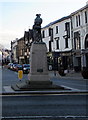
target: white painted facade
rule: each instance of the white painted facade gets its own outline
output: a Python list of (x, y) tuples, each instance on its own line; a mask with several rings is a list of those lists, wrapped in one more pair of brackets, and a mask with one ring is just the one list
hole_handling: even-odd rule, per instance
[[(72, 62), (71, 58), (72, 60), (71, 55), (72, 48), (71, 33), (71, 20), (70, 16), (65, 16), (67, 17), (64, 17), (53, 22), (52, 22), (43, 28), (42, 27), (41, 33), (42, 31), (42, 38), (43, 42), (45, 42), (47, 46), (47, 51), (50, 55), (51, 58), (56, 66), (57, 66), (57, 69), (61, 67), (58, 67), (61, 63), (63, 65), (65, 69), (68, 69), (69, 64), (71, 67), (71, 60)], [(51, 32), (51, 36), (49, 33), (49, 29), (50, 29), (54, 32)], [(62, 62), (58, 61), (61, 59)], [(68, 28), (67, 26), (68, 24)]]
[[(62, 55), (63, 57), (63, 53), (65, 57), (66, 56), (70, 56), (66, 54), (65, 53), (68, 52), (73, 55), (73, 67), (78, 67), (76, 68), (81, 70), (82, 67), (84, 67), (88, 66), (87, 64), (88, 60), (85, 55), (87, 55), (88, 51), (88, 48), (85, 48), (85, 45), (87, 43), (88, 44), (86, 40), (86, 43), (85, 43), (85, 39), (88, 34), (88, 2), (84, 7), (70, 14), (69, 16), (65, 17), (64, 17), (53, 22), (52, 22), (44, 27), (43, 27), (41, 31), (42, 33), (43, 39), (42, 37), (43, 42), (45, 42), (47, 46), (47, 52), (49, 52), (53, 53), (54, 52), (59, 54), (59, 52), (61, 57)], [(66, 23), (70, 23), (70, 37), (65, 36), (67, 35), (67, 31), (65, 29), (65, 25)], [(49, 37), (49, 28), (53, 29), (53, 38), (52, 40), (50, 35)], [(66, 48), (66, 43), (65, 38), (68, 38), (68, 45)], [(56, 26), (58, 26), (58, 33), (56, 33)], [(49, 43), (51, 40), (51, 51), (49, 49), (50, 46)], [(58, 45), (58, 50), (57, 47), (57, 43)], [(43, 34), (44, 31), (44, 36)], [(58, 43), (57, 41), (58, 39)], [(61, 56), (61, 54), (62, 52), (62, 54)]]
[(42, 29), (42, 32), (44, 29), (45, 33), (44, 31), (45, 35), (46, 36), (42, 39), (44, 43), (45, 41), (47, 48), (47, 52), (49, 52), (49, 43), (50, 39), (49, 32), (48, 31), (49, 27)]
[[(88, 47), (86, 50), (85, 45), (85, 39), (88, 34), (88, 3), (87, 5), (75, 12), (71, 14), (72, 28), (72, 34), (73, 38), (72, 36), (73, 48), (73, 54), (74, 52), (73, 58), (73, 62), (75, 67), (80, 67), (80, 69), (84, 67), (87, 67), (88, 66), (87, 63), (88, 61), (87, 60), (88, 58), (86, 58), (86, 54), (88, 54), (88, 49), (87, 51)], [(75, 38), (75, 33), (78, 32), (79, 32), (80, 42), (80, 48), (76, 46), (78, 46), (77, 43), (76, 39), (78, 38)]]
[[(71, 36), (71, 30), (70, 33), (70, 38), (68, 38), (68, 48), (65, 47), (65, 40), (64, 36), (67, 34), (65, 30), (65, 23), (68, 22), (70, 23), (70, 31), (71, 29), (71, 22), (70, 18), (71, 17), (64, 19), (66, 20), (61, 19), (63, 20), (59, 22), (59, 19), (58, 22), (53, 24), (51, 23), (49, 26), (42, 28), (42, 31), (45, 31), (45, 37), (41, 40), (44, 40), (42, 41), (46, 43), (48, 51), (49, 53), (49, 41), (51, 40), (49, 34), (49, 28), (52, 28), (53, 30), (53, 42), (51, 43), (52, 49), (52, 53), (53, 51), (56, 52), (70, 51), (72, 49)], [(56, 43), (57, 45), (56, 41), (57, 39), (55, 38), (59, 38), (59, 49), (57, 49), (57, 48), (56, 45), (57, 47)], [(58, 32), (56, 35), (56, 26), (58, 26)]]
[[(84, 42), (85, 44), (85, 37), (88, 32), (88, 21), (86, 24), (85, 21), (85, 10), (87, 13), (87, 21), (88, 19), (88, 8), (85, 7), (83, 10), (81, 8), (80, 10), (76, 12), (71, 14), (72, 20), (73, 30), (72, 28), (73, 33), (79, 31), (80, 32), (81, 44), (81, 49), (85, 49)], [(76, 16), (77, 16), (80, 15), (80, 26), (78, 21), (78, 27), (76, 24)], [(73, 36), (74, 38), (74, 35)]]

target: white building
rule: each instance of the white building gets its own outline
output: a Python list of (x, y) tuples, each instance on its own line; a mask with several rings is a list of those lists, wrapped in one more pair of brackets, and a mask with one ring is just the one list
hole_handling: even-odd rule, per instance
[(49, 62), (53, 63), (54, 65), (55, 67), (55, 64), (57, 68), (56, 69), (62, 66), (63, 66), (64, 69), (72, 68), (73, 67), (76, 71), (80, 71), (82, 67), (83, 68), (88, 67), (88, 2), (84, 7), (72, 13), (68, 16), (64, 17), (53, 22), (52, 22), (44, 27), (42, 29), (42, 37), (44, 42), (46, 43), (47, 47)]
[(88, 3), (87, 5), (71, 14), (72, 28), (72, 37), (73, 53), (73, 62), (74, 68), (76, 71), (80, 71), (82, 69), (80, 68), (88, 67)]
[(52, 59), (53, 66), (56, 68), (54, 69), (58, 69), (59, 66), (63, 66), (65, 68), (63, 69), (68, 69), (69, 66), (70, 68), (72, 64), (71, 64), (72, 62), (71, 57), (72, 53), (71, 55), (72, 48), (71, 37), (71, 21), (70, 16), (65, 16), (67, 17), (64, 17), (53, 22), (52, 22), (44, 27), (42, 29), (42, 37), (43, 42), (45, 42), (47, 46), (48, 56), (48, 57), (50, 60), (51, 61)]

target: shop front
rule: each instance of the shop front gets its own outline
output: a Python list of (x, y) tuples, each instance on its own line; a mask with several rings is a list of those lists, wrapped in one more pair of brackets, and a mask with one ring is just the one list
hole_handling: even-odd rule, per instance
[(71, 51), (66, 51), (68, 52), (52, 52), (47, 54), (48, 68), (52, 69), (51, 68), (53, 69), (51, 70), (59, 71), (61, 69), (68, 70), (73, 68), (73, 64), (72, 53)]

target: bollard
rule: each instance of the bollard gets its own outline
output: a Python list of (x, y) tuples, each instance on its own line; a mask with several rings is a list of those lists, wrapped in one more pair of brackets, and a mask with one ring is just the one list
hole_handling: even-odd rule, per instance
[(20, 81), (22, 80), (23, 76), (23, 72), (24, 71), (20, 70), (18, 72), (18, 77)]

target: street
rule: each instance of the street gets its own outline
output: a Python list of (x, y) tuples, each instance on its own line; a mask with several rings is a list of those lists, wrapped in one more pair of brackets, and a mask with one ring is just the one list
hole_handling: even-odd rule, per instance
[(3, 118), (19, 118), (23, 116), (25, 116), (25, 118), (29, 118), (33, 117), (36, 118), (36, 116), (38, 117), (42, 116), (40, 117), (46, 116), (44, 117), (49, 116), (47, 117), (52, 116), (53, 119), (56, 115), (58, 117), (61, 116), (77, 116), (81, 117), (84, 116), (88, 116), (87, 113), (87, 107), (88, 105), (87, 100), (87, 96), (85, 95), (47, 95), (49, 96), (45, 95), (37, 95), (39, 96), (33, 95), (35, 96), (30, 95), (28, 96), (3, 96), (2, 99), (2, 114)]
[[(58, 84), (59, 85), (64, 86), (73, 90), (77, 90), (75, 91), (82, 90), (88, 90), (88, 80), (86, 79), (80, 78), (82, 79), (78, 79), (70, 77), (71, 78), (65, 77), (56, 77), (53, 75), (51, 75), (55, 73), (51, 72), (50, 75), (50, 77), (54, 84)], [(3, 68), (2, 71), (2, 91), (4, 92), (5, 90), (5, 93), (7, 89), (5, 89), (13, 84), (15, 84), (19, 81), (18, 77), (18, 73), (14, 71), (12, 71), (6, 68)], [(23, 81), (28, 80), (28, 75), (26, 74), (24, 74), (22, 80)]]
[[(87, 115), (88, 107), (88, 93), (81, 93), (73, 94), (71, 91), (70, 95), (68, 92), (68, 94), (62, 93), (64, 94), (39, 94), (21, 94), (7, 94), (2, 96), (2, 119), (5, 120), (28, 120), (34, 119), (37, 120), (65, 120), (63, 119), (70, 120), (87, 120), (88, 114)], [(59, 77), (51, 76), (51, 80), (52, 80), (54, 84), (58, 84), (72, 89), (73, 91), (88, 90), (86, 89), (88, 85), (87, 82), (87, 80), (79, 79), (78, 80), (74, 78), (74, 79), (63, 77)], [(2, 92), (6, 93), (8, 90), (7, 88), (13, 84), (17, 83), (19, 81), (17, 72), (9, 70), (10, 69), (4, 68), (3, 67), (2, 74)], [(22, 81), (23, 79), (23, 81), (27, 79), (28, 79), (28, 75), (24, 73)]]
[[(19, 81), (18, 77), (18, 73), (14, 71), (10, 70), (6, 68), (3, 68), (2, 71), (2, 91), (5, 91), (4, 87), (5, 89), (5, 86), (11, 86), (13, 84), (17, 83)], [(22, 80), (23, 81), (27, 79), (28, 79), (28, 78), (27, 74), (24, 74)]]

